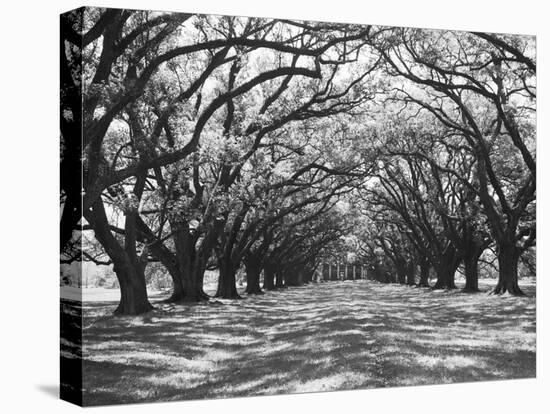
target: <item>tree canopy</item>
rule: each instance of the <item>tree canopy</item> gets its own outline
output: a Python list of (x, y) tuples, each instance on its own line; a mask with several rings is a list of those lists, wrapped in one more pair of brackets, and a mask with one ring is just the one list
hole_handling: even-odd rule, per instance
[(466, 277), (466, 291), (476, 291), (479, 264), (487, 262), (499, 269), (494, 293), (523, 294), (518, 285), (518, 266), (531, 255), (536, 241), (536, 70), (534, 37), (527, 36), (460, 32), (240, 17), (92, 8), (83, 8), (61, 17), (61, 239), (62, 261), (87, 260), (112, 264), (121, 289), (120, 314), (137, 314), (150, 310), (145, 275), (149, 264), (158, 263), (172, 279), (172, 302), (209, 300), (203, 289), (206, 269), (219, 270), (217, 297), (237, 299), (236, 274), (245, 268), (248, 294), (261, 294), (263, 290), (311, 282), (334, 253), (368, 269), (373, 279), (428, 286), (435, 274), (435, 288), (455, 288), (455, 272), (461, 268)]

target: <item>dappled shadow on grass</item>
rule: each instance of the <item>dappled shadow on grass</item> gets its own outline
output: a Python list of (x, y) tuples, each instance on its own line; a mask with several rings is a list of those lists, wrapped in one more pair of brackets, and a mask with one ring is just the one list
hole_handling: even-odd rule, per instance
[(272, 292), (238, 301), (220, 300), (210, 303), (177, 306), (162, 304), (160, 296), (152, 299), (157, 309), (144, 316), (115, 318), (108, 315), (117, 304), (87, 303), (84, 308), (84, 404), (89, 405), (221, 397), (438, 383), (531, 377), (535, 376), (535, 301), (533, 297), (518, 298), (433, 290), (365, 281), (345, 281), (324, 283)]

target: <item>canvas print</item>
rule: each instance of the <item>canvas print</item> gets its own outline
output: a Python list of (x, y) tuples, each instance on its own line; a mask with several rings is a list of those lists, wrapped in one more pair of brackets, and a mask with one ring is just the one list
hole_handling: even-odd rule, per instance
[(61, 398), (83, 406), (266, 395), (527, 378), (536, 376), (536, 44), (534, 35), (473, 32), (247, 17), (85, 7), (60, 15), (60, 170)]

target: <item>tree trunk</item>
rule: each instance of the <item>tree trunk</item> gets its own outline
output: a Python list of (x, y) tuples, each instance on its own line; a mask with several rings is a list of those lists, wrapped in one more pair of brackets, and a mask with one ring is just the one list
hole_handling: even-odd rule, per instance
[(276, 287), (280, 288), (283, 287), (282, 280), (284, 277), (284, 286), (299, 286), (300, 272), (301, 271), (297, 269), (293, 269), (292, 273), (288, 272), (281, 273), (280, 280), (281, 278), (281, 282), (279, 282), (276, 278)]
[(93, 209), (85, 213), (87, 221), (92, 225), (96, 237), (103, 247), (113, 262), (113, 268), (119, 284), (121, 292), (121, 298), (119, 304), (114, 313), (117, 315), (136, 315), (150, 311), (153, 307), (148, 300), (144, 271), (145, 267), (136, 257), (135, 244), (135, 234), (136, 232), (134, 216), (136, 212), (127, 214), (125, 224), (125, 247), (123, 248), (118, 241), (112, 234), (109, 227), (109, 223), (104, 208), (103, 201), (100, 199), (94, 203)]
[(292, 272), (283, 272), (284, 286), (290, 287), (291, 286), (297, 287), (298, 286), (302, 286), (306, 281), (306, 275), (305, 277), (306, 269), (302, 266), (294, 266)]
[(178, 276), (170, 274), (172, 277), (173, 286), (173, 290), (171, 295), (167, 300), (166, 298), (166, 302), (171, 303), (175, 303), (182, 302), (184, 298), (185, 294), (182, 281), (183, 277), (176, 277)]
[(420, 279), (418, 285), (420, 287), (430, 287), (429, 282), (430, 263), (429, 262), (426, 258), (420, 260)]
[(416, 285), (415, 284), (415, 270), (416, 266), (414, 262), (415, 261), (410, 260), (407, 262), (406, 271), (406, 284), (410, 286)]
[(457, 265), (452, 263), (444, 263), (439, 265), (437, 269), (437, 279), (433, 289), (456, 289), (456, 286), (454, 280), (455, 273), (458, 267)]
[(173, 241), (174, 239), (176, 265), (177, 271), (174, 273), (169, 269), (173, 282), (173, 294), (168, 300), (169, 302), (176, 303), (182, 303), (184, 300), (191, 301), (188, 295), (191, 292), (186, 292), (185, 287), (190, 285), (185, 281), (190, 277), (189, 273), (193, 257), (194, 249), (189, 240), (189, 233), (185, 223), (181, 223), (171, 219), (170, 224), (174, 230)]
[(406, 282), (407, 275), (406, 274), (406, 267), (404, 263), (400, 262), (396, 264), (397, 282), (400, 284), (405, 284)]
[(354, 265), (350, 265), (348, 269), (348, 280), (354, 280), (355, 278), (355, 267)]
[(372, 279), (376, 280), (380, 282), (383, 282), (382, 272), (380, 266), (377, 262), (374, 262), (373, 265), (373, 270), (370, 274)]
[(190, 303), (203, 301), (207, 301), (211, 298), (203, 291), (203, 284), (204, 268), (201, 263), (193, 263), (189, 257), (184, 262), (183, 271), (177, 270), (178, 271), (169, 270), (169, 274), (171, 275), (173, 284), (173, 294), (165, 301), (169, 303)]
[(304, 271), (304, 284), (308, 284), (312, 282), (317, 282), (316, 273), (317, 267), (309, 266), (307, 266)]
[(279, 270), (275, 272), (275, 288), (280, 289), (278, 288), (282, 288), (285, 286), (283, 282), (283, 280), (284, 276), (282, 271), (280, 270)]
[(197, 241), (190, 232), (187, 223), (186, 223), (174, 237), (177, 259), (179, 266), (183, 269), (181, 282), (183, 286), (184, 294), (182, 302), (189, 303), (207, 301), (211, 298), (203, 291), (203, 281), (208, 259), (210, 257), (219, 229), (219, 225), (214, 224), (206, 233), (197, 248)]
[(338, 280), (338, 266), (333, 265), (329, 265), (331, 266), (331, 281), (335, 281)]
[(137, 315), (148, 312), (154, 308), (148, 301), (145, 279), (143, 272), (137, 271), (130, 265), (115, 265), (114, 269), (118, 279), (121, 293), (121, 298), (118, 306), (114, 312), (115, 315)]
[(155, 251), (152, 245), (151, 250), (164, 266), (168, 272), (172, 280), (172, 288), (173, 288), (171, 296), (164, 302), (171, 303), (178, 303), (183, 301), (185, 296), (184, 281), (184, 275), (182, 270), (177, 264), (173, 263), (176, 262), (176, 256), (170, 255), (172, 257), (167, 257), (159, 256)]
[(513, 243), (508, 243), (506, 244), (499, 244), (498, 249), (499, 275), (497, 284), (491, 293), (498, 294), (509, 293), (517, 296), (524, 295), (523, 291), (519, 288), (518, 281), (518, 263), (520, 255), (520, 252)]
[[(73, 233), (75, 233), (75, 227), (81, 217), (81, 206), (79, 205), (80, 195), (80, 191), (78, 191), (75, 198), (70, 196), (72, 195), (67, 194), (65, 203), (63, 206), (63, 210), (60, 223), (60, 250), (63, 251), (66, 246), (73, 237)], [(69, 171), (80, 171), (78, 166), (73, 170), (66, 170)], [(80, 160), (80, 155), (75, 159)], [(65, 171), (62, 167), (61, 171)], [(72, 203), (74, 199), (76, 203)]]
[[(163, 244), (151, 230), (143, 220), (138, 215), (136, 222), (137, 228), (142, 237), (142, 241), (148, 245), (151, 252), (162, 264), (166, 269), (171, 277), (173, 286), (173, 290), (171, 296), (164, 302), (173, 303), (183, 302), (185, 294), (184, 290), (182, 260), (178, 254), (182, 249), (178, 249), (177, 232), (175, 233), (174, 238), (176, 249), (176, 253), (174, 253)], [(172, 220), (170, 223), (173, 229), (176, 229), (177, 223)], [(190, 249), (183, 249), (186, 252)]]
[(274, 281), (275, 277), (275, 273), (273, 267), (269, 264), (265, 264), (264, 267), (264, 283), (263, 288), (267, 290), (273, 290), (275, 289), (275, 285)]
[(465, 279), (466, 279), (465, 286), (463, 290), (465, 292), (479, 292), (478, 281), (478, 264), (479, 258), (483, 250), (479, 247), (468, 252), (467, 253), (464, 259)]
[(328, 265), (325, 263), (323, 263), (321, 269), (321, 281), (328, 281), (329, 279), (329, 265)]
[(456, 271), (460, 262), (455, 249), (449, 246), (440, 258), (439, 262), (436, 269), (437, 273), (437, 280), (432, 289), (456, 289), (455, 281), (454, 280)]
[(464, 262), (465, 276), (466, 281), (465, 282), (465, 286), (463, 289), (464, 292), (479, 292), (478, 283), (478, 269), (477, 260), (469, 259)]
[(139, 256), (136, 249), (137, 233), (137, 229), (136, 222), (138, 214), (137, 209), (133, 208), (129, 208), (125, 211), (124, 264), (114, 264), (120, 274), (121, 301), (114, 314), (127, 315), (135, 315), (149, 311), (152, 307), (148, 300), (147, 293), (145, 275), (145, 268), (147, 264), (148, 249), (146, 245), (143, 247), (143, 251)]
[(205, 268), (205, 264), (198, 258), (196, 258), (194, 252), (190, 253), (194, 249), (190, 245), (188, 250), (182, 253), (181, 249), (176, 249), (177, 260), (179, 264), (176, 268), (181, 269), (174, 274), (170, 271), (173, 282), (173, 294), (167, 301), (174, 303), (190, 303), (210, 300), (209, 297), (203, 290), (203, 284), (202, 282)]
[(231, 259), (227, 257), (222, 256), (219, 260), (219, 273), (218, 286), (217, 291), (215, 297), (226, 299), (239, 299), (242, 297), (237, 293), (236, 282), (236, 269)]
[(195, 260), (188, 268), (188, 269), (183, 275), (183, 280), (184, 296), (182, 302), (186, 303), (190, 303), (203, 301), (207, 301), (211, 298), (203, 291), (203, 281), (205, 269), (205, 264), (200, 260)]
[(260, 287), (260, 282), (259, 284), (261, 269), (260, 262), (255, 258), (248, 258), (245, 262), (247, 281), (246, 294), (264, 294)]

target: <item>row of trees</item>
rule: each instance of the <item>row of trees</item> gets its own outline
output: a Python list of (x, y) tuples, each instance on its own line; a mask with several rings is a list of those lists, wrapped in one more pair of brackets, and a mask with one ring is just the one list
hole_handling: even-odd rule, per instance
[[(149, 311), (144, 270), (150, 261), (160, 261), (173, 280), (172, 302), (207, 300), (203, 287), (204, 270), (215, 265), (220, 273), (217, 297), (236, 298), (235, 273), (241, 264), (246, 264), (249, 293), (259, 293), (259, 272), (264, 269), (267, 288), (280, 285), (284, 276), (291, 285), (299, 273), (304, 280), (312, 276), (316, 255), (343, 232), (337, 204), (352, 182), (362, 178), (362, 164), (342, 156), (347, 150), (341, 129), (353, 111), (370, 97), (365, 81), (375, 66), (371, 59), (357, 60), (370, 28), (319, 24), (310, 25), (261, 19), (190, 16), (119, 10), (81, 9), (62, 21), (65, 36), (62, 45), (64, 99), (62, 105), (63, 168), (73, 169), (71, 154), (84, 151), (84, 196), (70, 174), (63, 174), (62, 246), (65, 250), (83, 211), (83, 231), (93, 230), (93, 236), (114, 267), (121, 289), (121, 301), (116, 313), (133, 314)], [(342, 69), (353, 60), (364, 68), (358, 75)], [(82, 120), (84, 127), (83, 147), (74, 133)], [(87, 247), (84, 257), (97, 260), (97, 254), (90, 254)]]
[(498, 262), (498, 281), (494, 293), (523, 294), (518, 285), (518, 262), (523, 255), (532, 256), (536, 237), (536, 179), (535, 136), (536, 70), (533, 39), (528, 37), (402, 29), (392, 29), (372, 43), (383, 58), (386, 72), (392, 79), (384, 99), (399, 106), (380, 120), (384, 143), (372, 182), (360, 191), (358, 197), (369, 206), (361, 237), (364, 242), (363, 251), (370, 260), (378, 264), (389, 258), (399, 279), (414, 278), (414, 269), (420, 269), (419, 285), (426, 285), (430, 268), (436, 270), (436, 288), (455, 288), (455, 272), (461, 264), (466, 278), (465, 291), (478, 291), (478, 266), (481, 255), (489, 248), (495, 249)]
[[(260, 274), (266, 289), (308, 282), (322, 260), (354, 233), (364, 253), (378, 247), (394, 259), (399, 276), (415, 263), (436, 269), (439, 287), (452, 287), (451, 278), (461, 260), (473, 276), (481, 252), (491, 245), (497, 245), (500, 275), (497, 292), (521, 293), (517, 284), (517, 260), (534, 242), (535, 163), (534, 158), (534, 67), (528, 38), (334, 24), (87, 8), (62, 17), (61, 60), (61, 187), (62, 193), (61, 246), (64, 262), (81, 258), (103, 264), (112, 263), (122, 292), (117, 314), (138, 314), (152, 309), (147, 297), (145, 272), (148, 263), (160, 263), (173, 282), (172, 302), (208, 300), (203, 290), (204, 271), (215, 268), (220, 272), (216, 297), (237, 298), (235, 274), (243, 266), (247, 272), (247, 294), (261, 293)], [(82, 161), (83, 182), (76, 173)], [(373, 261), (375, 256), (363, 255), (363, 260)]]

